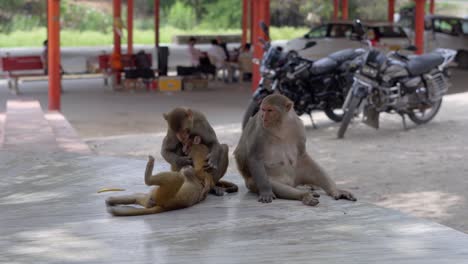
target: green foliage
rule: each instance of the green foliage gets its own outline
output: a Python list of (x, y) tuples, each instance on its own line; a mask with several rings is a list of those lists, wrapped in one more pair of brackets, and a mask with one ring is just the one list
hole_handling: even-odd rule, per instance
[(69, 29), (74, 29), (79, 31), (92, 30), (107, 32), (111, 31), (113, 22), (111, 14), (106, 14), (100, 11), (87, 7), (75, 4), (69, 4), (68, 1), (62, 1), (61, 6), (61, 15), (62, 27)]
[(191, 7), (186, 5), (181, 2), (176, 2), (170, 9), (168, 15), (168, 24), (181, 29), (190, 29), (194, 27), (196, 23), (196, 19), (194, 11)]
[(241, 28), (242, 8), (242, 1), (240, 1), (234, 5), (231, 1), (219, 1), (214, 3), (206, 5), (207, 12), (204, 16), (201, 23), (201, 27), (214, 29), (212, 28), (222, 29), (237, 28)]
[[(97, 46), (112, 45), (113, 37), (111, 32), (106, 33), (95, 31), (81, 31), (66, 29), (61, 30), (61, 45), (65, 47), (68, 46)], [(42, 42), (46, 37), (46, 28), (39, 28), (33, 31), (16, 31), (9, 34), (0, 33), (0, 48), (9, 47), (42, 47)], [(196, 34), (207, 35), (234, 34), (241, 34), (241, 29), (218, 30), (214, 30), (203, 28), (194, 28), (190, 30), (183, 30), (172, 27), (162, 27), (160, 30), (161, 43), (171, 43), (174, 35), (198, 35)], [(288, 27), (280, 28), (270, 27), (272, 40), (290, 39), (304, 35), (308, 30), (308, 28), (298, 28)], [(134, 44), (154, 45), (154, 30), (134, 30)], [(128, 41), (123, 37), (122, 42), (123, 46)]]

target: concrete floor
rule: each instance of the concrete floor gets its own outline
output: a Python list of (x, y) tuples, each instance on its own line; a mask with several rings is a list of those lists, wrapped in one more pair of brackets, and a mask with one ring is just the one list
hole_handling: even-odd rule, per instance
[[(0, 263), (252, 263), (438, 263), (468, 263), (468, 235), (441, 225), (363, 202), (336, 201), (322, 195), (320, 204), (316, 207), (308, 207), (297, 201), (278, 200), (271, 204), (257, 203), (255, 196), (247, 192), (237, 174), (226, 174), (225, 179), (238, 183), (240, 187), (239, 193), (221, 197), (209, 196), (204, 202), (187, 209), (146, 216), (120, 218), (111, 216), (106, 212), (104, 202), (106, 197), (123, 193), (97, 193), (101, 187), (123, 187), (127, 189), (125, 193), (144, 192), (149, 189), (142, 183), (145, 161), (99, 156), (85, 156), (63, 153), (6, 152), (0, 150), (0, 169), (7, 172), (0, 180), (0, 203), (2, 210), (0, 221)], [(155, 170), (167, 170), (169, 166), (159, 163)]]
[[(0, 151), (0, 171), (5, 172), (0, 179), (0, 203), (2, 211), (0, 218), (0, 262), (13, 263), (256, 263), (468, 263), (468, 236), (451, 228), (468, 232), (468, 207), (466, 154), (468, 150), (468, 93), (446, 96), (441, 112), (431, 123), (404, 131), (397, 117), (383, 116), (381, 130), (375, 131), (356, 122), (351, 127), (345, 140), (335, 140), (337, 126), (320, 114), (314, 115), (320, 128), (312, 129), (307, 119), (308, 152), (324, 166), (340, 187), (350, 190), (358, 197), (359, 202), (334, 201), (322, 194), (318, 208), (307, 207), (298, 202), (277, 200), (267, 205), (258, 203), (253, 195), (247, 192), (232, 161), (225, 178), (240, 185), (239, 193), (222, 197), (209, 196), (205, 202), (188, 209), (151, 216), (124, 218), (111, 217), (105, 210), (104, 201), (106, 197), (123, 193), (96, 193), (101, 187), (118, 187), (127, 189), (126, 193), (149, 190), (143, 183), (144, 158), (149, 154), (155, 155), (158, 163), (157, 170), (168, 170), (158, 153), (166, 125), (161, 115), (175, 106), (185, 105), (205, 112), (222, 142), (226, 142), (233, 151), (239, 137), (241, 116), (250, 97), (250, 89), (236, 84), (214, 83), (211, 90), (176, 93), (117, 93), (104, 89), (100, 80), (65, 81), (65, 93), (62, 97), (63, 113), (98, 156), (85, 156), (60, 152)], [(30, 97), (39, 99), (43, 107), (47, 106), (46, 82), (25, 83), (20, 98)], [(453, 91), (464, 91), (467, 79), (461, 71), (455, 71)], [(17, 97), (7, 94), (5, 86), (0, 85), (0, 113), (4, 112), (6, 99)]]

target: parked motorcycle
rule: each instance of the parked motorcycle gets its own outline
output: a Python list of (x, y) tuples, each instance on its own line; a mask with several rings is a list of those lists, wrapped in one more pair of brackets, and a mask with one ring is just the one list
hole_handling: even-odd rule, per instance
[(391, 52), (387, 55), (377, 50), (370, 48), (364, 57), (364, 63), (361, 69), (356, 72), (352, 86), (347, 95), (343, 106), (344, 116), (337, 134), (338, 138), (343, 138), (352, 118), (363, 112), (363, 122), (368, 125), (377, 129), (379, 128), (379, 116), (382, 112), (399, 114), (402, 118), (403, 124), (406, 130), (406, 123), (405, 116), (408, 116), (416, 124), (425, 124), (434, 118), (440, 109), (443, 95), (447, 92), (450, 84), (448, 79), (449, 75), (447, 65), (455, 59), (456, 51), (448, 49), (437, 49), (430, 53), (422, 55), (414, 55), (406, 56), (397, 51)]
[[(310, 117), (315, 128), (315, 124), (312, 118), (312, 111), (317, 110), (323, 110), (329, 119), (339, 123), (343, 117), (342, 107), (346, 93), (353, 82), (353, 72), (359, 68), (362, 61), (361, 57), (366, 51), (362, 49), (347, 49), (333, 53), (326, 57), (315, 61), (300, 57), (296, 51), (284, 52), (281, 47), (273, 46), (270, 41), (261, 40), (264, 52), (260, 64), (261, 79), (250, 103), (244, 115), (242, 123), (242, 128), (244, 128), (250, 117), (254, 116), (258, 111), (262, 100), (267, 96), (276, 92), (285, 95), (294, 102), (294, 109), (298, 115), (308, 114)], [(260, 26), (266, 36), (269, 36), (267, 26), (261, 21)], [(308, 42), (304, 48), (309, 48), (316, 44), (313, 42)]]

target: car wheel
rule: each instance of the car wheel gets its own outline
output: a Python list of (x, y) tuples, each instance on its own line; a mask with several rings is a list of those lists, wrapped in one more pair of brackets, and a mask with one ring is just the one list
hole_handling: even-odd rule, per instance
[(463, 50), (459, 50), (457, 56), (457, 61), (460, 68), (467, 69), (468, 67), (468, 51)]

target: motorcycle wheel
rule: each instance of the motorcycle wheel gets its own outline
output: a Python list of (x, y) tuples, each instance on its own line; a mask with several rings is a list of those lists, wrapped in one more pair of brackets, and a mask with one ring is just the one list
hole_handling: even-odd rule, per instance
[(328, 118), (335, 122), (341, 122), (343, 119), (344, 115), (344, 111), (340, 108), (326, 107), (324, 110), (324, 112)]
[(347, 111), (345, 111), (344, 116), (339, 129), (337, 133), (337, 137), (341, 139), (342, 138), (343, 138), (346, 131), (348, 127), (350, 122), (354, 115), (356, 109), (360, 103), (360, 98), (353, 96), (350, 101), (349, 104)]
[(250, 118), (251, 117), (255, 115), (258, 111), (260, 106), (259, 104), (260, 103), (255, 100), (251, 100), (251, 101), (247, 109), (244, 114), (242, 121), (242, 129), (244, 129), (246, 125)]
[(408, 113), (408, 117), (416, 124), (421, 125), (419, 124), (424, 124), (428, 122), (433, 119), (438, 112), (441, 106), (442, 100), (442, 98), (434, 103), (433, 104), (430, 109), (423, 109), (422, 111), (419, 109), (415, 109)]

